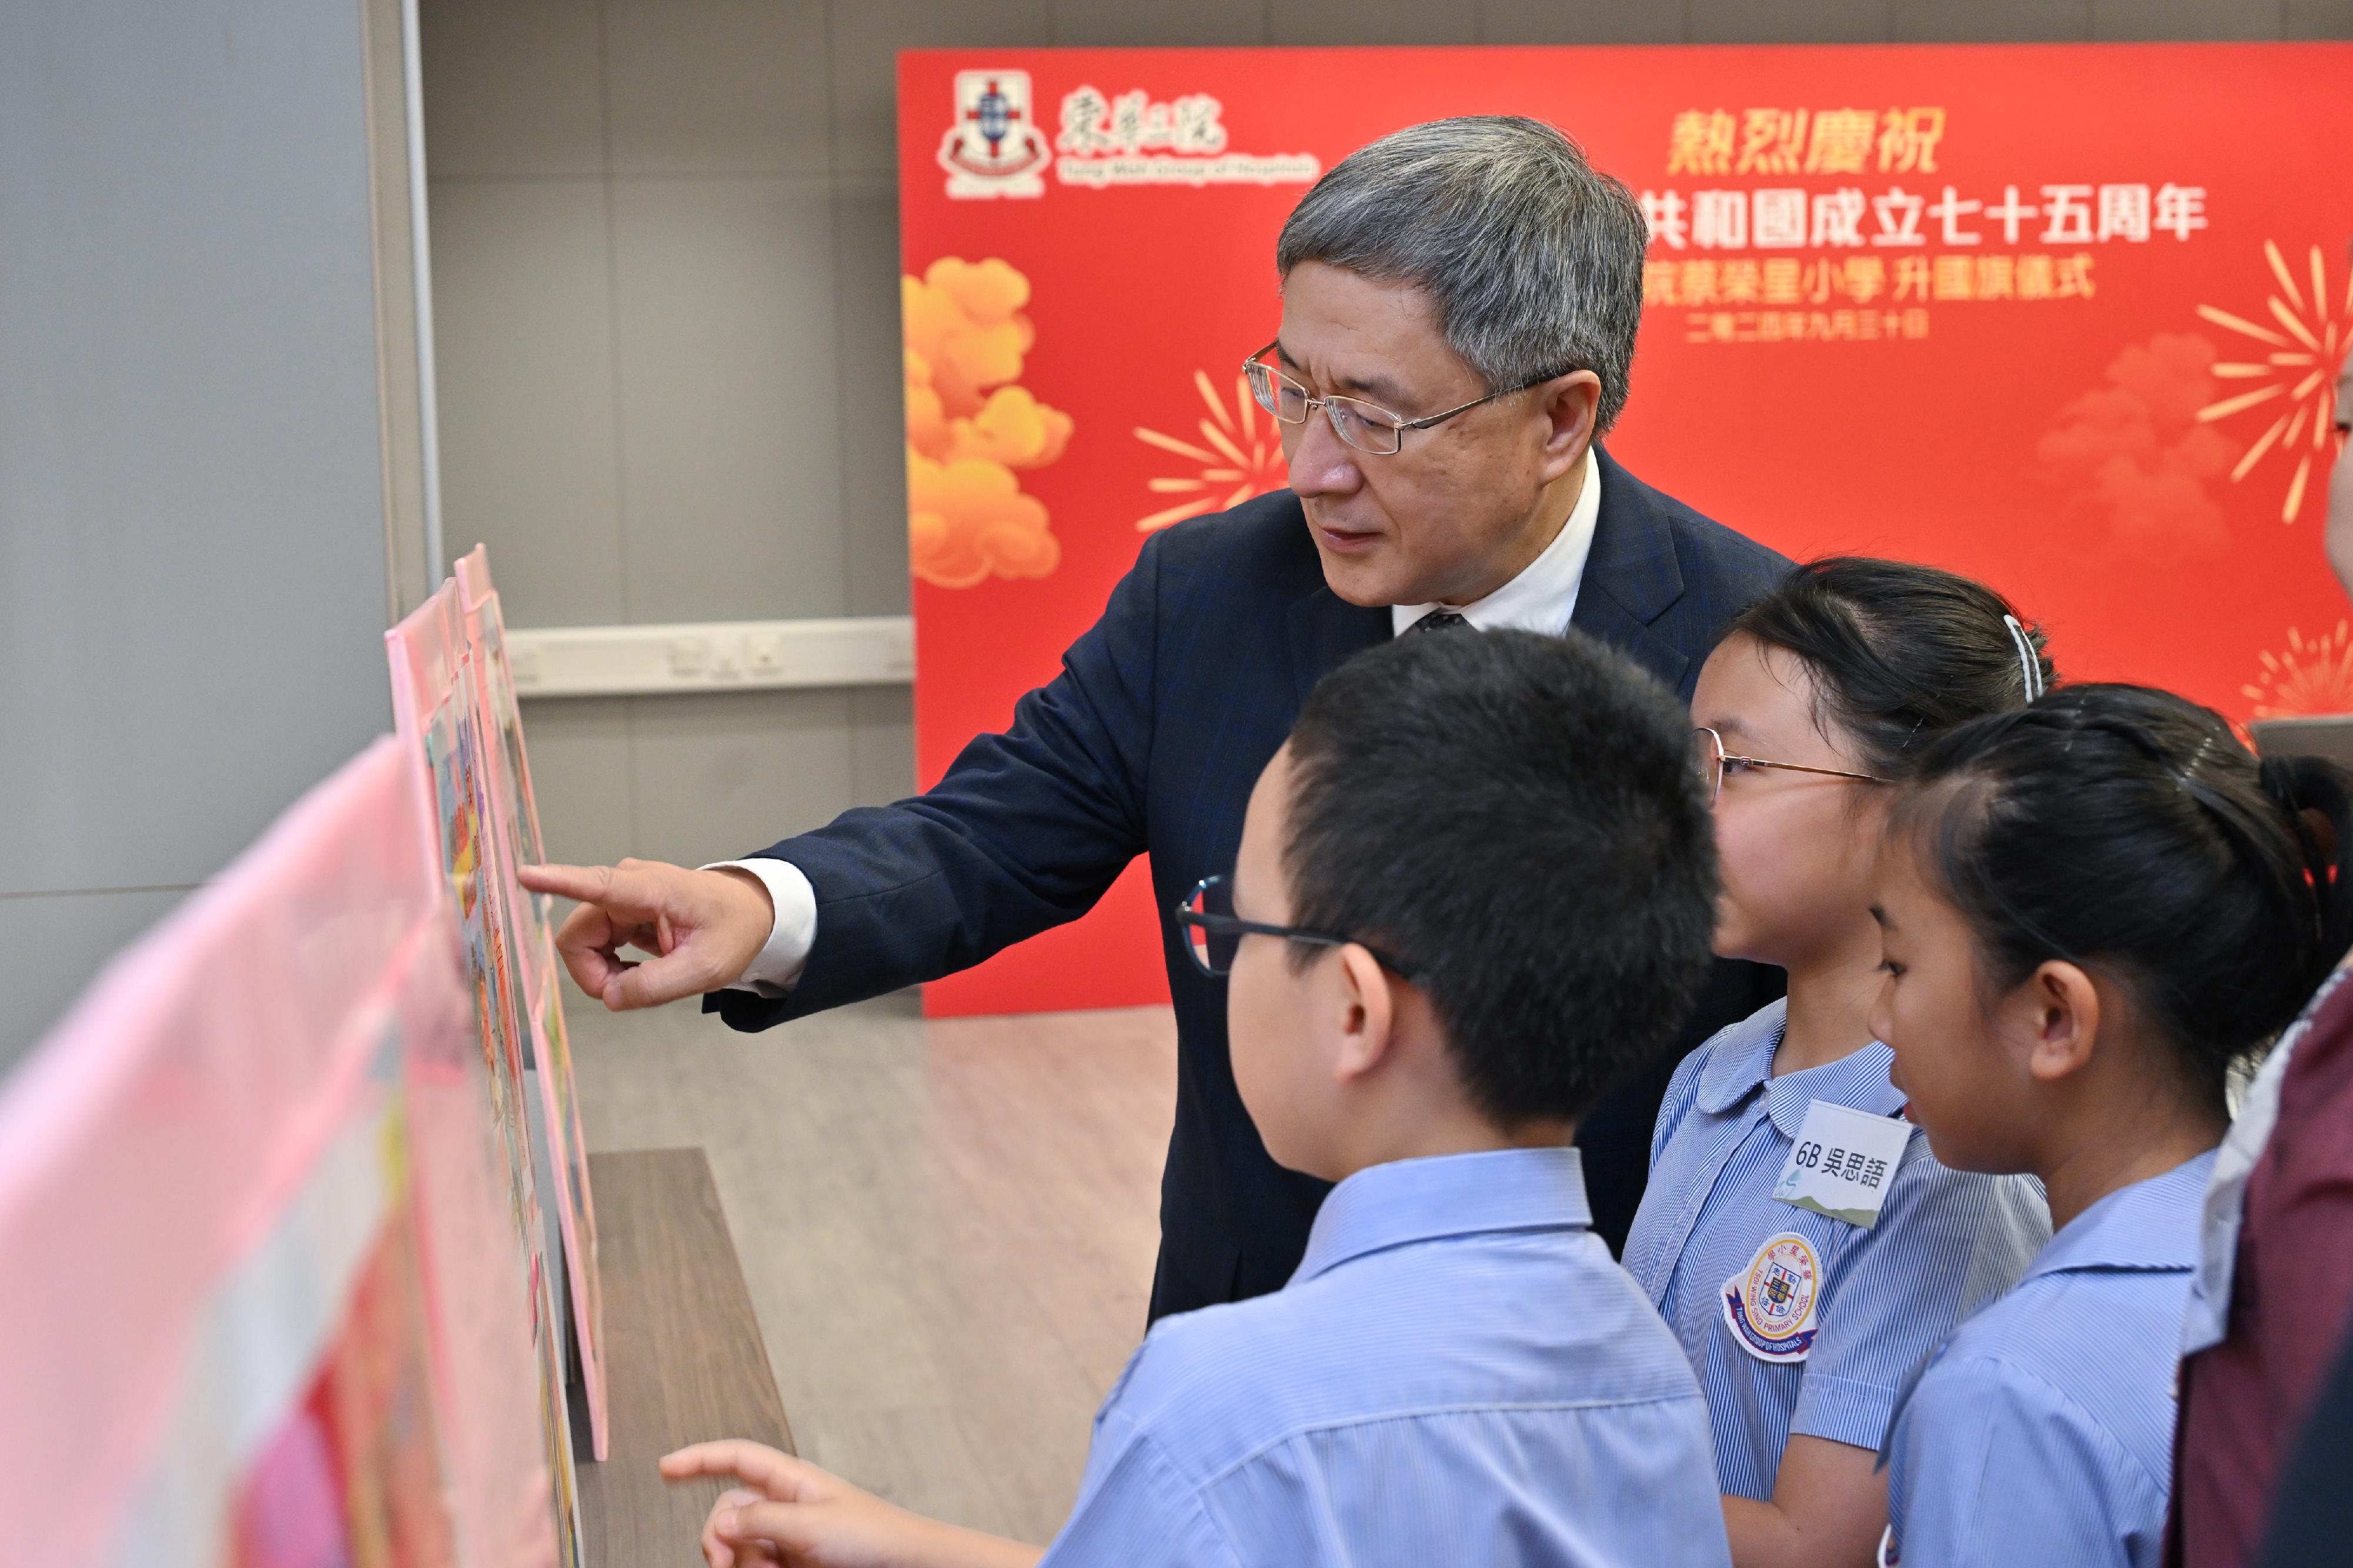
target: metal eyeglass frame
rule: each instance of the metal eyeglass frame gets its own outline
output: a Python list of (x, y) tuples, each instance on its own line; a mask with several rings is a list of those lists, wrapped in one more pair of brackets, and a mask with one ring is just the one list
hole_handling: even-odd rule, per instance
[[(1486, 403), (1535, 387), (1572, 372), (1567, 368), (1488, 395), (1426, 417), (1408, 421), (1377, 405), (1345, 395), (1318, 397), (1262, 358), (1279, 345), (1279, 339), (1271, 342), (1244, 361), (1243, 367), (1255, 401), (1280, 424), (1304, 426), (1315, 407), (1322, 406), (1336, 437), (1353, 449), (1374, 455), (1395, 455), (1401, 450), (1404, 431), (1427, 429)], [(1340, 419), (1344, 410), (1366, 429), (1388, 431), (1394, 444), (1386, 448), (1365, 446), (1349, 437)], [(1304, 400), (1304, 410), (1298, 420), (1286, 420), (1280, 412), (1281, 395), (1274, 384), (1278, 381), (1296, 389)]]
[[(1250, 933), (1318, 946), (1359, 945), (1383, 967), (1409, 982), (1415, 980), (1413, 970), (1377, 947), (1349, 937), (1300, 928), (1251, 921), (1237, 916), (1215, 914), (1195, 910), (1189, 907), (1215, 884), (1229, 884), (1229, 877), (1220, 875), (1202, 879), (1175, 907), (1174, 918), (1181, 932), (1189, 926), (1210, 935), (1238, 938)], [(1213, 978), (1224, 977), (1228, 971), (1212, 968), (1201, 948), (1187, 938), (1183, 944), (1198, 970)]]
[(1708, 804), (1712, 806), (1720, 795), (1725, 763), (1736, 763), (1750, 767), (1794, 772), (1877, 784), (1894, 782), (1880, 776), (1849, 771), (1771, 761), (1727, 752), (1725, 748), (1720, 733), (1711, 727), (1696, 725), (1693, 731), (1694, 741), (1694, 762), (1698, 760), (1696, 743), (1698, 736), (1706, 735), (1713, 743), (1717, 761), (1713, 772), (1713, 781), (1708, 792)]

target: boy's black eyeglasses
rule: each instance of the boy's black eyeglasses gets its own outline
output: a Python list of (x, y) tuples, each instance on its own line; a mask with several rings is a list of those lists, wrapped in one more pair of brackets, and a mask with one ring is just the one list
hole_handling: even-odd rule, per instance
[(1175, 908), (1174, 917), (1195, 964), (1204, 973), (1217, 978), (1229, 974), (1242, 935), (1256, 934), (1320, 946), (1360, 945), (1384, 967), (1409, 982), (1415, 977), (1411, 969), (1375, 946), (1346, 936), (1242, 920), (1232, 912), (1230, 879), (1224, 876), (1206, 878)]

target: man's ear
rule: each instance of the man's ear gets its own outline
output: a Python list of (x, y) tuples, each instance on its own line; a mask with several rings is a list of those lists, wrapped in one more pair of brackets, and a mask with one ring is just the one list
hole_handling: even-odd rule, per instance
[(1537, 390), (1539, 411), (1548, 424), (1544, 444), (1544, 476), (1546, 483), (1568, 472), (1582, 458), (1594, 435), (1601, 387), (1598, 375), (1590, 371), (1577, 371), (1542, 384)]
[(1350, 942), (1338, 948), (1333, 966), (1337, 1005), (1344, 1010), (1339, 1031), (1339, 1048), (1332, 1066), (1335, 1081), (1346, 1085), (1376, 1070), (1388, 1057), (1396, 1015), (1387, 973), (1365, 947)]
[(2093, 1058), (2101, 1023), (2103, 1004), (2097, 988), (2084, 969), (2064, 961), (2048, 961), (2039, 966), (2021, 986), (2018, 997), (2027, 1031), (2027, 1071), (2039, 1081), (2056, 1082), (2082, 1070)]

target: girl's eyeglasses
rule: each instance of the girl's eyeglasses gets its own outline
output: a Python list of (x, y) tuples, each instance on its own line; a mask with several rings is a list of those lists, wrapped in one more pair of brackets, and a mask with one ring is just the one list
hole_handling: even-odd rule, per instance
[(1193, 962), (1203, 973), (1214, 977), (1229, 975), (1242, 935), (1256, 934), (1319, 946), (1362, 945), (1384, 967), (1409, 982), (1414, 978), (1412, 970), (1379, 949), (1349, 937), (1303, 929), (1247, 921), (1232, 913), (1230, 878), (1220, 876), (1204, 879), (1176, 905), (1173, 915)]
[(1719, 732), (1710, 727), (1696, 727), (1694, 731), (1694, 763), (1707, 801), (1711, 807), (1717, 800), (1727, 764), (1746, 768), (1780, 770), (1878, 784), (1892, 782), (1881, 777), (1862, 773), (1770, 761), (1725, 752)]

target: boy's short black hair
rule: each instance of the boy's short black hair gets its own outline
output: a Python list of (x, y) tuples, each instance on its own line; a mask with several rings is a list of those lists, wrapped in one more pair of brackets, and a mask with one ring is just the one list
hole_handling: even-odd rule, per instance
[[(1461, 629), (1406, 637), (1353, 657), (1315, 687), (1291, 733), (1292, 794), (1283, 858), (1296, 924), (1381, 946), (1413, 973), (1444, 1026), (1471, 1098), (1499, 1126), (1580, 1115), (1620, 1079), (1657, 1054), (1690, 1010), (1709, 963), (1717, 886), (1711, 817), (1694, 768), (1690, 717), (1671, 691), (1630, 659), (1586, 637)], [(1303, 964), (1323, 950), (1296, 946), (1293, 960)]]

